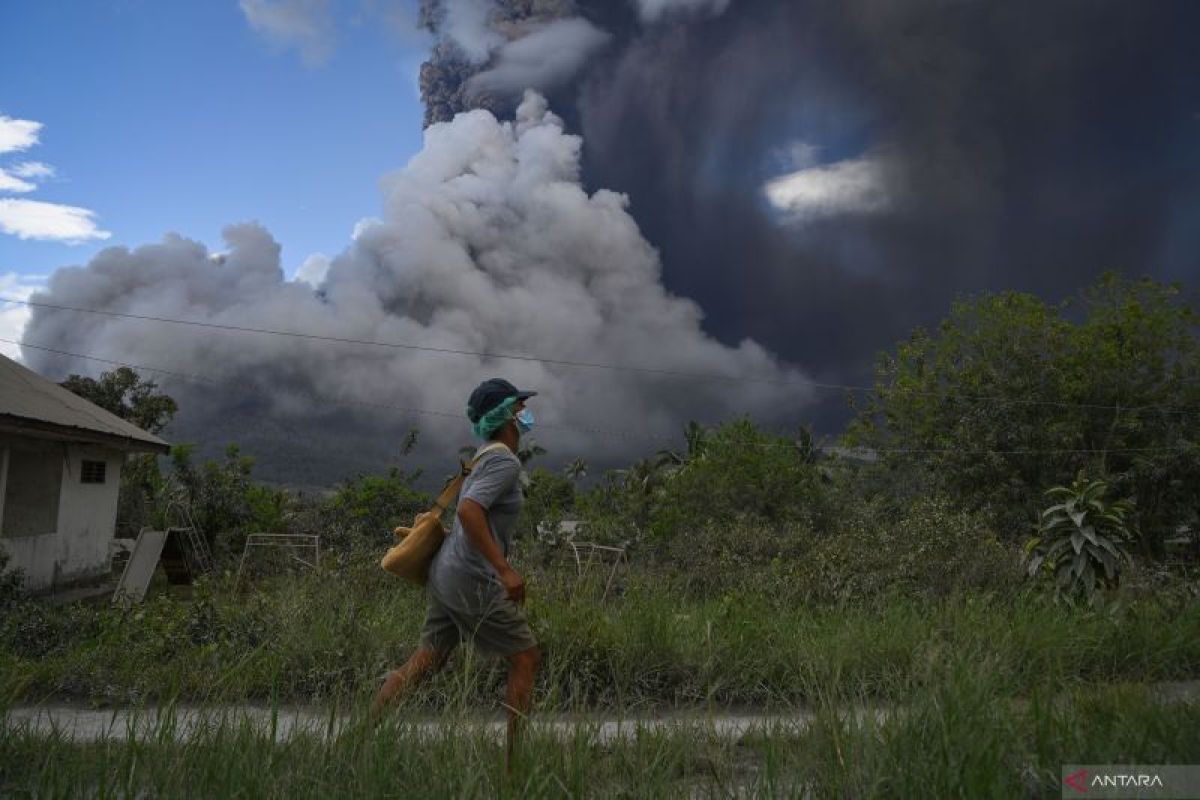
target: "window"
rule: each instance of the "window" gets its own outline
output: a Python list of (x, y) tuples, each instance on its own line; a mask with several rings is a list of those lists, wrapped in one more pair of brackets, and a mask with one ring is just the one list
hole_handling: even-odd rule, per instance
[(81, 467), (80, 481), (84, 484), (104, 484), (106, 477), (106, 461), (82, 460)]
[(57, 529), (59, 502), (63, 472), (63, 448), (49, 443), (22, 442), (10, 445), (4, 506), (0, 534), (6, 537), (20, 537), (54, 533)]

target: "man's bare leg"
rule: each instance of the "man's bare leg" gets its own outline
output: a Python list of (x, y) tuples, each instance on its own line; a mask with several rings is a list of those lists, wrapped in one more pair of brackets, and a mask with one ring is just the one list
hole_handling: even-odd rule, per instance
[(525, 720), (531, 708), (534, 680), (540, 660), (540, 653), (535, 646), (509, 657), (510, 664), (506, 696), (506, 707), (508, 714), (506, 760), (506, 767), (511, 770), (514, 750)]
[(449, 654), (440, 652), (430, 647), (421, 647), (400, 667), (389, 673), (372, 704), (370, 714), (371, 723), (378, 723), (387, 707), (409, 694), (420, 682), (443, 666)]

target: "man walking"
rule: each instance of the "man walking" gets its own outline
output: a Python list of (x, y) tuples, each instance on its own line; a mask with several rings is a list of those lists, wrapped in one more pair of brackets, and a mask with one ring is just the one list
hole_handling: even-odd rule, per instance
[(531, 706), (533, 684), (540, 655), (522, 607), (525, 599), (525, 582), (507, 561), (523, 497), (519, 480), (521, 463), (516, 454), (521, 434), (533, 429), (533, 415), (524, 402), (537, 392), (521, 391), (506, 380), (491, 379), (479, 384), (468, 399), (467, 415), (477, 436), (488, 441), (476, 454), (478, 461), (463, 483), (454, 525), (430, 566), (427, 588), (427, 611), (418, 649), (403, 666), (389, 673), (372, 706), (372, 717), (377, 721), (384, 710), (445, 664), (447, 657), (461, 641), (470, 640), (481, 653), (507, 658), (509, 669), (505, 706), (508, 713), (507, 755), (510, 766), (515, 742)]

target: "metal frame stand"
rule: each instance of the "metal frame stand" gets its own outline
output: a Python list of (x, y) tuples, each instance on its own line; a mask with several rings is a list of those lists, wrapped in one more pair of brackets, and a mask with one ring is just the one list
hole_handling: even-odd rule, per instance
[(168, 527), (168, 533), (175, 532), (182, 536), (187, 545), (185, 549), (185, 555), (194, 574), (210, 574), (214, 572), (214, 562), (205, 540), (188, 506), (179, 499), (173, 499), (169, 504), (167, 510), (168, 519), (173, 516), (181, 524)]
[[(604, 555), (615, 553), (602, 596), (601, 602), (605, 601), (620, 564), (626, 560), (626, 549), (622, 547), (607, 546), (589, 542), (577, 542), (569, 539), (565, 542), (572, 549), (577, 569), (577, 575), (581, 578), (587, 573), (599, 553), (603, 559)], [(580, 558), (580, 549), (588, 550), (586, 562)]]
[[(248, 535), (239, 564), (235, 585), (235, 590), (239, 587), (244, 565), (251, 548), (280, 548), (287, 549), (291, 559), (307, 567), (319, 571), (320, 557), (320, 539), (319, 535), (301, 534), (278, 534), (256, 533)], [(307, 561), (297, 555), (295, 551), (307, 551), (310, 547), (313, 553), (312, 561)]]

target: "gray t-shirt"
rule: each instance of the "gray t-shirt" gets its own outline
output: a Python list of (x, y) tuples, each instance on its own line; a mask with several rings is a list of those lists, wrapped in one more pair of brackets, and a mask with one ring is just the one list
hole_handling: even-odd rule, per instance
[[(440, 602), (467, 613), (478, 613), (496, 598), (501, 589), (496, 571), (468, 539), (456, 514), (453, 525), (430, 567), (428, 586)], [(519, 478), (521, 463), (515, 454), (504, 445), (485, 452), (463, 483), (459, 500), (471, 499), (484, 508), (493, 538), (507, 559), (523, 499)]]

